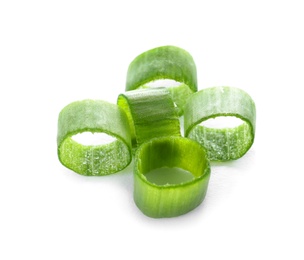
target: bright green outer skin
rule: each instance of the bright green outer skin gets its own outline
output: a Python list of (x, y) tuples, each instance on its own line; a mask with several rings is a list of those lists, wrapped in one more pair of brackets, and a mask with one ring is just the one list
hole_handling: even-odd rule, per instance
[(134, 151), (143, 143), (153, 138), (165, 136), (181, 136), (180, 129), (180, 124), (176, 109), (175, 109), (173, 101), (168, 90), (164, 88), (160, 88), (156, 89), (146, 89), (129, 91), (123, 94), (120, 94), (116, 103), (126, 112), (131, 129), (132, 143)]
[[(201, 204), (206, 195), (210, 174), (210, 167), (206, 152), (203, 147), (196, 142), (186, 138), (178, 137), (163, 137), (153, 139), (140, 146), (136, 153), (134, 165), (134, 200), (138, 208), (147, 216), (155, 218), (165, 218), (178, 216), (186, 213), (192, 210)], [(163, 167), (177, 167), (182, 168), (190, 172), (194, 175), (194, 179), (188, 182), (177, 184), (157, 185), (148, 181), (144, 175), (154, 169)]]
[[(152, 81), (162, 79), (171, 79), (183, 83), (179, 89), (174, 87), (169, 88), (173, 98), (179, 109), (179, 114), (183, 114), (183, 100), (189, 95), (197, 91), (197, 77), (196, 66), (192, 57), (188, 52), (180, 48), (173, 46), (163, 46), (149, 50), (139, 55), (130, 63), (127, 74), (126, 87), (126, 91), (133, 90), (138, 88)], [(179, 91), (183, 91), (183, 95), (178, 94)], [(187, 96), (184, 95), (187, 92)]]
[[(187, 85), (182, 83), (181, 85), (174, 87), (169, 87), (167, 88), (171, 95), (172, 99), (176, 105), (177, 113), (180, 116), (182, 116), (184, 112), (184, 107), (188, 100), (191, 94), (193, 94), (193, 92)], [(151, 87), (144, 85), (137, 89), (148, 89)]]
[[(238, 88), (226, 87), (214, 87), (212, 88), (204, 89), (192, 95), (189, 99), (185, 107), (184, 118), (184, 124), (185, 136), (198, 142), (205, 147), (208, 153), (208, 156), (211, 161), (225, 161), (238, 159), (244, 155), (250, 148), (254, 141), (256, 117), (256, 110), (254, 102), (250, 96), (244, 91)], [(214, 118), (219, 116), (234, 116), (244, 121), (244, 123), (234, 128), (224, 128), (218, 129), (210, 128), (199, 125), (202, 122), (210, 118)]]
[[(71, 103), (63, 108), (59, 115), (58, 122), (57, 144), (58, 148), (58, 157), (61, 163), (68, 168), (82, 175), (91, 176), (107, 175), (122, 170), (132, 161), (130, 128), (126, 114), (116, 105), (100, 100), (84, 100)], [(116, 138), (117, 140), (109, 144), (94, 146), (88, 146), (82, 145), (73, 140), (72, 136), (81, 132), (105, 133)]]

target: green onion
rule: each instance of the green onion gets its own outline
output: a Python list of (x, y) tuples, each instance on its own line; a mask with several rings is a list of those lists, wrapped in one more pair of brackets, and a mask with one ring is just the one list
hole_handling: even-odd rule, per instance
[[(116, 105), (108, 103), (104, 101), (96, 100), (84, 100), (71, 103), (63, 108), (59, 115), (58, 122), (58, 132), (57, 136), (58, 156), (61, 163), (68, 168), (80, 174), (89, 176), (94, 175), (107, 175), (121, 170), (127, 166), (132, 160), (131, 147), (131, 140), (130, 129), (127, 117), (123, 111)], [(83, 145), (73, 140), (73, 136), (82, 132), (101, 133), (105, 133), (117, 139), (109, 144), (99, 145)]]
[(156, 89), (150, 89), (129, 91), (123, 94), (120, 94), (116, 103), (126, 112), (131, 128), (131, 134), (134, 151), (143, 143), (153, 138), (165, 136), (180, 136), (180, 125), (176, 110), (170, 94), (168, 90), (164, 88), (160, 88)]
[[(237, 159), (241, 157), (249, 150), (252, 145), (254, 140), (255, 130), (256, 111), (254, 102), (250, 96), (247, 93), (240, 89), (228, 87), (215, 87), (213, 88), (204, 89), (192, 95), (189, 99), (185, 107), (184, 118), (184, 124), (185, 136), (198, 142), (207, 149), (209, 160), (216, 161), (225, 161)], [(211, 118), (221, 117), (220, 116), (228, 117), (229, 116), (237, 117), (243, 121), (241, 125), (234, 127), (217, 129), (204, 126), (199, 124)]]
[[(179, 216), (188, 212), (199, 206), (205, 198), (210, 177), (210, 161), (225, 161), (238, 159), (248, 151), (254, 142), (255, 132), (256, 110), (254, 102), (248, 94), (240, 89), (228, 87), (217, 87), (205, 89), (197, 92), (197, 81), (196, 66), (191, 55), (183, 49), (173, 46), (163, 46), (146, 51), (139, 55), (130, 63), (127, 74), (126, 87), (126, 92), (118, 96), (117, 105), (99, 100), (86, 100), (74, 102), (63, 108), (59, 115), (58, 121), (57, 144), (58, 158), (63, 165), (79, 174), (89, 176), (98, 176), (111, 174), (120, 171), (130, 164), (135, 153), (134, 168), (134, 191), (133, 196), (135, 204), (145, 215), (155, 218), (166, 218)], [(76, 136), (86, 133), (102, 133), (110, 136), (115, 141), (106, 144), (86, 145), (76, 141)], [(207, 126), (208, 122), (222, 117), (238, 119), (242, 124), (218, 128)], [(184, 115), (184, 137), (181, 137), (179, 116)], [(165, 83), (159, 83), (163, 81), (174, 81), (171, 86)]]
[(163, 79), (170, 79), (181, 83), (181, 85), (177, 87), (170, 87), (168, 88), (171, 93), (173, 99), (178, 108), (179, 115), (183, 114), (183, 107), (189, 95), (197, 91), (197, 79), (196, 66), (192, 57), (189, 53), (182, 49), (174, 46), (163, 46), (149, 50), (139, 55), (130, 63), (127, 74), (126, 91), (133, 90), (140, 88), (147, 88), (146, 84), (153, 81)]
[[(196, 142), (187, 138), (177, 137), (164, 137), (160, 138), (155, 138), (141, 145), (137, 151), (135, 156), (134, 169), (134, 200), (139, 209), (146, 215), (153, 218), (174, 217), (184, 214), (194, 209), (202, 202), (205, 197), (210, 176), (210, 167), (206, 152), (203, 147)], [(180, 168), (193, 174), (193, 179), (182, 181), (179, 183), (173, 182), (173, 184), (160, 184), (150, 181), (147, 177), (151, 171), (162, 168), (167, 167), (171, 168), (176, 167)]]

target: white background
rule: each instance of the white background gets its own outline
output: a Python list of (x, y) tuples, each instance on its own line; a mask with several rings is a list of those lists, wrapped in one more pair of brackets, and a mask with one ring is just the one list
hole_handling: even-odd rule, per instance
[[(235, 1), (214, 0), (210, 1), (132, 1), (7, 1), (0, 1), (0, 159), (0, 259), (132, 259), (277, 259), (303, 259), (304, 206), (303, 133), (304, 46), (303, 31), (304, 19), (301, 1)], [(61, 109), (71, 102), (87, 98), (100, 99), (115, 103), (118, 94), (124, 91), (127, 67), (134, 57), (146, 50), (167, 44), (179, 46), (191, 53), (197, 65), (199, 89), (223, 85), (243, 88), (256, 101), (257, 113), (256, 141), (250, 151), (238, 161), (212, 165), (212, 174), (206, 199), (197, 209), (180, 217), (169, 219), (152, 219), (145, 216), (135, 206), (132, 196), (132, 165), (120, 173), (105, 177), (83, 177), (65, 168), (58, 162), (56, 149), (57, 117)]]

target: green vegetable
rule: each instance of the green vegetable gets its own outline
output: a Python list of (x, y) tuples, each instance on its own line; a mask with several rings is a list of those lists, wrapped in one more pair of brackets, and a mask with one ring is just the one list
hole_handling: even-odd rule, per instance
[[(82, 175), (107, 175), (121, 170), (127, 166), (132, 160), (131, 147), (131, 135), (127, 117), (123, 111), (116, 105), (108, 103), (104, 101), (96, 100), (85, 100), (72, 103), (63, 108), (59, 115), (58, 122), (58, 132), (57, 136), (58, 156), (61, 163), (68, 168)], [(108, 144), (95, 146), (89, 145), (82, 145), (71, 138), (76, 134), (84, 132), (101, 133), (105, 133), (116, 138), (116, 141)]]
[(150, 89), (129, 91), (123, 94), (120, 94), (116, 103), (126, 112), (131, 128), (132, 145), (135, 150), (143, 143), (153, 138), (165, 136), (180, 136), (180, 123), (170, 94), (168, 90), (164, 88), (160, 88), (156, 89)]
[[(198, 142), (207, 149), (209, 160), (216, 161), (225, 161), (237, 159), (241, 157), (249, 150), (253, 143), (255, 134), (256, 111), (254, 102), (247, 93), (240, 89), (228, 87), (215, 87), (213, 88), (204, 89), (192, 95), (189, 99), (185, 107), (184, 120), (184, 124), (185, 136)], [(199, 124), (210, 118), (220, 117), (218, 116), (233, 116), (242, 120), (244, 124), (231, 128), (223, 128), (219, 129), (207, 127)]]
[[(139, 209), (147, 216), (155, 218), (172, 217), (184, 214), (192, 210), (202, 202), (206, 194), (207, 189), (210, 176), (210, 169), (209, 162), (203, 147), (196, 142), (186, 138), (178, 137), (164, 137), (152, 139), (141, 145), (137, 151), (135, 156), (134, 169), (134, 200)], [(176, 184), (158, 185), (147, 180), (146, 176), (150, 171), (164, 167), (177, 167), (193, 173), (193, 180), (183, 182)]]
[[(130, 164), (135, 153), (134, 168), (134, 191), (133, 195), (136, 206), (146, 215), (155, 218), (165, 218), (174, 217), (187, 213), (200, 205), (205, 198), (210, 177), (210, 167), (209, 160), (216, 161), (225, 161), (238, 159), (248, 151), (254, 142), (255, 132), (256, 110), (254, 102), (248, 94), (240, 89), (228, 87), (217, 87), (205, 89), (197, 92), (197, 82), (196, 67), (192, 56), (183, 49), (173, 46), (162, 46), (145, 52), (136, 57), (129, 65), (126, 83), (126, 92), (118, 96), (117, 105), (98, 100), (86, 100), (74, 102), (63, 108), (59, 115), (57, 138), (58, 157), (61, 163), (68, 168), (80, 174), (88, 176), (98, 176), (111, 174), (120, 171)], [(111, 143), (99, 145), (84, 145), (76, 141), (73, 137), (84, 132), (103, 133), (115, 138)], [(240, 120), (242, 124), (231, 127), (216, 128), (205, 125), (209, 120), (219, 117), (234, 117)], [(154, 88), (152, 83), (158, 80), (173, 80), (176, 86), (164, 86), (165, 82)], [(184, 137), (181, 137), (179, 116), (184, 114)]]
[(181, 85), (177, 87), (170, 87), (168, 88), (171, 93), (173, 99), (178, 108), (179, 116), (183, 113), (184, 104), (190, 94), (197, 91), (197, 79), (196, 66), (192, 57), (189, 53), (182, 49), (174, 46), (163, 46), (149, 50), (136, 57), (129, 66), (127, 74), (126, 91), (133, 90), (140, 88), (147, 88), (146, 84), (153, 81), (163, 79), (170, 79), (181, 83)]

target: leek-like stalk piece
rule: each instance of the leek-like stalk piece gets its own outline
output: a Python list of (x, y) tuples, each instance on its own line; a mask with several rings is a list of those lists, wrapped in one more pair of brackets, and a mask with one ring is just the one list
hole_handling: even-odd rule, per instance
[(175, 46), (162, 46), (146, 51), (138, 56), (130, 63), (127, 74), (126, 87), (126, 91), (133, 90), (140, 88), (147, 88), (146, 84), (156, 80), (169, 79), (181, 83), (180, 86), (174, 87), (168, 87), (174, 101), (177, 106), (179, 115), (183, 114), (184, 105), (189, 95), (197, 91), (197, 75), (195, 62), (190, 54), (185, 50)]
[[(202, 202), (206, 195), (210, 174), (210, 168), (208, 159), (204, 148), (196, 142), (187, 138), (170, 136), (170, 137), (154, 138), (140, 146), (135, 155), (134, 170), (134, 200), (139, 209), (146, 215), (154, 218), (175, 217), (186, 213), (194, 209)], [(159, 185), (149, 181), (145, 175), (151, 171), (163, 167), (177, 167), (183, 169), (192, 173), (194, 178), (192, 180), (179, 183), (171, 184)]]
[[(256, 111), (255, 104), (251, 97), (244, 91), (238, 88), (226, 87), (214, 87), (201, 90), (190, 97), (185, 107), (184, 120), (184, 126), (185, 136), (198, 142), (205, 147), (208, 153), (208, 156), (211, 161), (223, 161), (234, 160), (240, 158), (249, 150), (253, 143), (255, 134)], [(235, 127), (225, 127), (220, 129), (203, 126), (201, 123), (211, 118), (215, 118), (221, 116), (232, 116), (241, 119), (243, 123)]]
[[(58, 157), (61, 163), (68, 168), (80, 174), (89, 176), (94, 175), (108, 175), (119, 171), (126, 167), (132, 160), (131, 145), (131, 135), (127, 117), (125, 113), (116, 105), (100, 100), (85, 100), (74, 102), (63, 108), (59, 115), (58, 122), (57, 142), (58, 150)], [(108, 144), (100, 145), (83, 145), (73, 140), (73, 136), (82, 132), (105, 133), (116, 138), (116, 140)]]

